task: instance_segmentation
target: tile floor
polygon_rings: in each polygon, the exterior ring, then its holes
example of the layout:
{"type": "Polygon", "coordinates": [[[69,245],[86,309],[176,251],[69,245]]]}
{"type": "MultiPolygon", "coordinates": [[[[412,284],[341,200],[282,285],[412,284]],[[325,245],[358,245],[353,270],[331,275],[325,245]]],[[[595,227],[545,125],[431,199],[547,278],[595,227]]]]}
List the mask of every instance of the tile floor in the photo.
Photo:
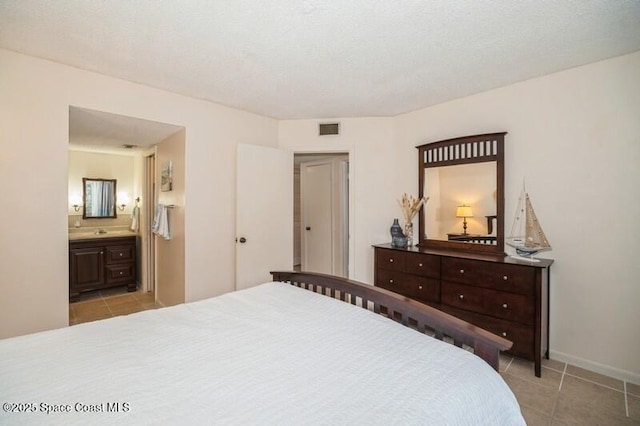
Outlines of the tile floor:
{"type": "Polygon", "coordinates": [[[71,325],[103,319],[121,315],[125,315],[145,310],[161,307],[155,303],[153,294],[140,292],[140,291],[128,293],[124,287],[86,293],[81,295],[79,301],[69,304],[69,324],[71,325]]]}
{"type": "MultiPolygon", "coordinates": [[[[547,425],[640,425],[640,386],[594,373],[571,365],[552,360],[543,360],[542,378],[535,377],[533,363],[521,359],[503,355],[500,364],[500,373],[517,398],[528,426],[547,425]]],[[[123,289],[115,289],[82,295],[80,301],[70,304],[69,311],[70,325],[93,321],[160,307],[154,303],[153,294],[137,292],[128,293],[123,289]]]]}
{"type": "Polygon", "coordinates": [[[543,360],[542,378],[535,377],[533,363],[521,359],[503,355],[500,364],[500,373],[512,390],[520,404],[523,415],[529,426],[548,425],[640,425],[640,386],[605,376],[554,360],[543,360]]]}

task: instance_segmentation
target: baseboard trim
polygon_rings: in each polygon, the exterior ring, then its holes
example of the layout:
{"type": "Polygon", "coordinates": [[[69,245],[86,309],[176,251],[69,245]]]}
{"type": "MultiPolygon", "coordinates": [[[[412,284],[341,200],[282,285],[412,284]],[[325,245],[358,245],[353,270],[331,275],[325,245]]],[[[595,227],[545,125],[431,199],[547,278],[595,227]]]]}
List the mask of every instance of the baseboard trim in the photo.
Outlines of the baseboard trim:
{"type": "Polygon", "coordinates": [[[640,385],[640,373],[637,373],[610,366],[560,352],[551,350],[549,354],[551,359],[563,362],[594,372],[638,385],[640,385]]]}

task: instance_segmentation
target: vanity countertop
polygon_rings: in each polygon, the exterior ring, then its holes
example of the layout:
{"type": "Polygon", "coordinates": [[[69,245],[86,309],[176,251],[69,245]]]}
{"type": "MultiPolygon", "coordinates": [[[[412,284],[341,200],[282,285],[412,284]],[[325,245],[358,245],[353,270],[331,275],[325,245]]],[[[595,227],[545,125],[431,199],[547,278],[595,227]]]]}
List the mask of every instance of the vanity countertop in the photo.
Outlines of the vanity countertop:
{"type": "Polygon", "coordinates": [[[118,230],[108,231],[105,233],[97,233],[94,229],[93,231],[79,232],[69,232],[68,236],[70,241],[88,239],[99,239],[119,237],[133,236],[138,235],[130,230],[118,230]]]}

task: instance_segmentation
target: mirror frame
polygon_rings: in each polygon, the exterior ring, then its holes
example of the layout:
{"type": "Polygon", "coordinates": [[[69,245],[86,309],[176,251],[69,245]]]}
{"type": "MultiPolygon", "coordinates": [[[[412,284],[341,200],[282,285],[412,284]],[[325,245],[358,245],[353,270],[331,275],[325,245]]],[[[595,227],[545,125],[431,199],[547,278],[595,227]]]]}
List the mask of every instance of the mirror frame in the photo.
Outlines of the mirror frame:
{"type": "Polygon", "coordinates": [[[422,207],[419,213],[419,246],[432,249],[456,250],[492,254],[504,255],[504,138],[507,132],[501,132],[460,137],[424,144],[416,147],[419,152],[419,197],[425,196],[424,191],[425,169],[453,165],[489,162],[496,162],[496,213],[497,217],[496,226],[496,245],[428,239],[426,234],[424,212],[425,206],[422,207]]]}
{"type": "Polygon", "coordinates": [[[83,177],[83,190],[82,194],[83,204],[83,219],[112,219],[117,218],[117,201],[116,197],[117,191],[117,179],[89,178],[83,177]],[[86,185],[87,181],[94,181],[113,182],[113,194],[114,198],[113,215],[107,216],[87,216],[86,201],[86,185]]]}

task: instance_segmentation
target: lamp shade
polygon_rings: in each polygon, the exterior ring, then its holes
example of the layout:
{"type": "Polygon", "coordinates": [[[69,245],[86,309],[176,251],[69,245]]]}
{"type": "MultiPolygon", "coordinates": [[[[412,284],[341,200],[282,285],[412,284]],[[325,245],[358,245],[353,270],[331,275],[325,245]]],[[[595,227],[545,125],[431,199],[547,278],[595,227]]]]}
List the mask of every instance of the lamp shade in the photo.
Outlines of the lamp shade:
{"type": "Polygon", "coordinates": [[[118,193],[117,200],[118,204],[125,205],[129,204],[130,200],[130,199],[127,193],[123,192],[119,192],[121,193],[118,193]]]}
{"type": "Polygon", "coordinates": [[[457,207],[456,216],[456,217],[460,217],[464,218],[469,217],[473,217],[473,215],[472,210],[470,206],[463,205],[457,207]]]}

